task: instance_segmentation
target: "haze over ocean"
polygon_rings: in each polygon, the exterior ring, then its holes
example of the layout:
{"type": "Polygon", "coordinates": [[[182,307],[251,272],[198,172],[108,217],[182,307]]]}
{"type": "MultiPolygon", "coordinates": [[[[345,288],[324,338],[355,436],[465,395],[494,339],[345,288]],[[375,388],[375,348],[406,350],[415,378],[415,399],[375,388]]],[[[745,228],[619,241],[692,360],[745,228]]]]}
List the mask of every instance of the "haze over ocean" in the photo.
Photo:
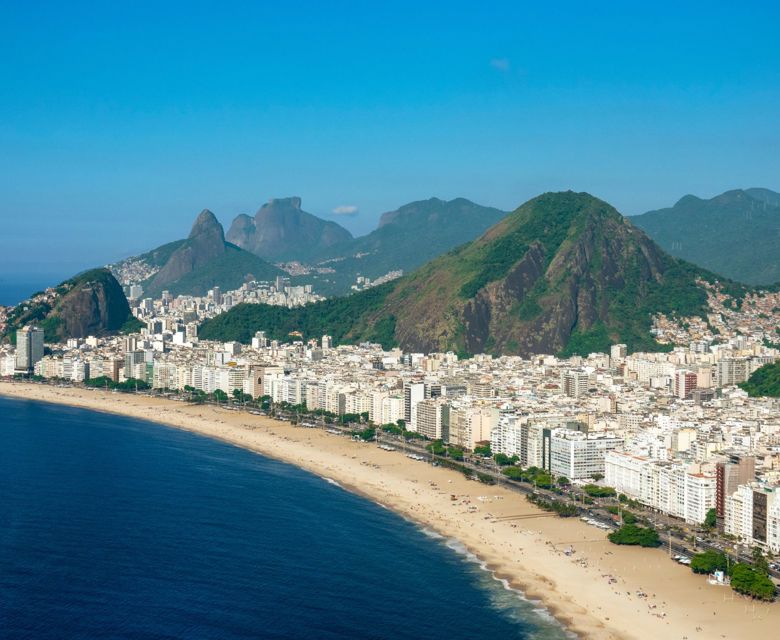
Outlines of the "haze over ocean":
{"type": "Polygon", "coordinates": [[[446,637],[455,640],[478,637],[557,639],[568,633],[516,593],[506,589],[446,541],[438,540],[383,508],[298,469],[234,447],[187,433],[132,419],[58,406],[0,398],[0,613],[4,638],[314,638],[409,638],[446,637]]]}

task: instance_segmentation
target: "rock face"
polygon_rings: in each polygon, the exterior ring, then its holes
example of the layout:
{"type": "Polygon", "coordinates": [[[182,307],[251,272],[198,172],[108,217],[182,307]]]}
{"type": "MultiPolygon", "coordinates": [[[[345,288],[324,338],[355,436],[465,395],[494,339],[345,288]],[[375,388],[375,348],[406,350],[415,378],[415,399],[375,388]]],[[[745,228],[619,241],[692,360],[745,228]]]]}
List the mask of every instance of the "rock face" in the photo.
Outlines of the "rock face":
{"type": "Polygon", "coordinates": [[[197,217],[186,241],[173,252],[164,265],[157,273],[152,280],[149,288],[156,291],[176,282],[186,275],[202,267],[226,252],[225,240],[222,226],[211,211],[204,209],[197,217]]]}
{"type": "Polygon", "coordinates": [[[307,260],[320,253],[327,248],[352,239],[350,232],[334,222],[321,219],[302,210],[300,197],[273,199],[259,209],[253,218],[246,215],[240,215],[233,222],[227,234],[228,241],[262,258],[275,261],[290,260],[307,260]]]}
{"type": "Polygon", "coordinates": [[[101,336],[118,331],[132,317],[127,300],[120,285],[108,269],[100,268],[82,273],[18,305],[11,310],[4,336],[12,336],[15,331],[26,324],[35,324],[43,328],[46,342],[59,342],[71,338],[83,338],[90,335],[101,336]]]}
{"type": "Polygon", "coordinates": [[[131,316],[128,303],[121,286],[107,269],[95,269],[74,279],[68,292],[64,294],[52,314],[61,321],[59,334],[61,338],[84,338],[91,335],[99,336],[118,331],[131,316]]]}
{"type": "Polygon", "coordinates": [[[630,217],[632,223],[642,229],[669,253],[732,279],[750,284],[772,284],[780,280],[780,194],[767,189],[754,188],[743,190],[731,190],[710,199],[702,199],[692,195],[684,196],[672,207],[630,217]]]}

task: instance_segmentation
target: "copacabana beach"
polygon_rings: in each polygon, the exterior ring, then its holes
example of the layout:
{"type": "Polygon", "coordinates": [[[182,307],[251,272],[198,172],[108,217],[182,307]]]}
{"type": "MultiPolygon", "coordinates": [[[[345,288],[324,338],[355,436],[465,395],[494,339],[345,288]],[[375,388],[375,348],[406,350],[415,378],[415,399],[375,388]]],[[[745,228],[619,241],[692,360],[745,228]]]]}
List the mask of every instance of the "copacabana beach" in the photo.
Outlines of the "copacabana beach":
{"type": "Polygon", "coordinates": [[[780,620],[780,604],[757,603],[734,594],[728,587],[709,585],[706,579],[673,562],[665,551],[615,546],[607,541],[605,532],[575,519],[562,519],[540,511],[513,490],[468,480],[460,473],[407,458],[401,451],[386,451],[371,443],[362,443],[318,429],[304,428],[248,413],[143,396],[31,384],[0,382],[0,395],[54,403],[119,414],[163,424],[218,439],[303,468],[381,504],[424,527],[433,535],[443,536],[462,552],[474,554],[499,578],[523,592],[527,598],[537,599],[562,623],[583,638],[726,638],[773,637],[780,620]]]}

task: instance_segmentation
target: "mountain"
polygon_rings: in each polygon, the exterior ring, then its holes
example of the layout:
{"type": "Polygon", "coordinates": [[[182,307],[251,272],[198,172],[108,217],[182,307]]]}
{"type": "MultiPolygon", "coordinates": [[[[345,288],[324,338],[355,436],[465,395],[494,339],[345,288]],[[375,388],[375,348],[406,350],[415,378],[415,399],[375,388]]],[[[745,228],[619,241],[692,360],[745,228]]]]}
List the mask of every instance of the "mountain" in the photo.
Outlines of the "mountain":
{"type": "Polygon", "coordinates": [[[707,200],[691,195],[684,196],[672,207],[630,217],[631,222],[643,230],[668,252],[734,280],[754,285],[780,282],[780,194],[767,189],[754,188],[745,190],[732,190],[707,200]]]}
{"type": "Polygon", "coordinates": [[[204,209],[195,220],[187,240],[176,247],[150,282],[150,289],[161,289],[179,280],[184,276],[204,267],[209,263],[225,254],[227,250],[222,226],[211,211],[204,209]]]}
{"type": "Polygon", "coordinates": [[[227,235],[228,241],[260,257],[277,262],[291,260],[306,261],[332,246],[352,239],[351,233],[336,223],[319,218],[302,210],[300,197],[273,199],[259,209],[253,218],[247,215],[240,215],[233,221],[227,235]]]}
{"type": "Polygon", "coordinates": [[[212,287],[217,286],[225,290],[237,289],[247,279],[270,280],[283,273],[278,268],[226,241],[222,226],[211,211],[204,209],[197,217],[187,239],[169,243],[136,258],[157,271],[142,284],[146,295],[157,296],[166,288],[173,294],[203,295],[212,287]]]}
{"type": "Polygon", "coordinates": [[[279,310],[261,305],[243,305],[203,323],[198,335],[205,339],[248,341],[257,329],[281,339],[294,329],[309,337],[328,331],[337,342],[371,340],[415,351],[483,352],[528,355],[538,353],[586,353],[607,348],[613,342],[626,342],[632,350],[659,348],[650,334],[651,315],[659,312],[684,316],[705,314],[707,307],[706,293],[696,279],[716,280],[714,275],[665,253],[647,236],[606,203],[586,193],[546,193],[525,203],[474,241],[454,249],[406,277],[377,289],[292,310],[279,310]]]}
{"type": "Polygon", "coordinates": [[[100,268],[82,273],[49,290],[36,294],[30,299],[17,305],[10,313],[6,327],[6,335],[12,336],[17,329],[27,324],[37,324],[43,328],[46,342],[57,342],[72,338],[83,338],[90,335],[101,336],[119,331],[125,324],[134,322],[128,303],[121,286],[108,269],[100,268]]]}
{"type": "MultiPolygon", "coordinates": [[[[365,236],[358,237],[329,249],[320,254],[320,260],[327,260],[329,266],[336,270],[340,286],[330,287],[318,285],[318,290],[348,291],[359,274],[374,279],[396,270],[410,271],[439,256],[457,246],[475,239],[507,214],[495,208],[481,206],[463,198],[446,201],[436,198],[426,200],[414,202],[382,215],[377,229],[365,236]]],[[[323,279],[336,280],[332,275],[323,279]]]]}

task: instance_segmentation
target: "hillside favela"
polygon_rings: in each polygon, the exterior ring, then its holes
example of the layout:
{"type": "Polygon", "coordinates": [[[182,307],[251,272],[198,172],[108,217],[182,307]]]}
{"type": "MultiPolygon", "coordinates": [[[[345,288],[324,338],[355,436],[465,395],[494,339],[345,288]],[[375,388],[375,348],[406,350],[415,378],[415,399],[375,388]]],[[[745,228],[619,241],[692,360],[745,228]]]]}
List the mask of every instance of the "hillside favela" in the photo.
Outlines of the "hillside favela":
{"type": "Polygon", "coordinates": [[[85,5],[11,8],[0,48],[14,64],[0,73],[10,91],[0,99],[5,148],[0,261],[0,637],[12,639],[475,638],[656,640],[773,638],[780,623],[780,200],[777,110],[780,53],[772,30],[780,11],[764,4],[665,7],[472,5],[287,7],[262,2],[98,9],[85,5]]]}

